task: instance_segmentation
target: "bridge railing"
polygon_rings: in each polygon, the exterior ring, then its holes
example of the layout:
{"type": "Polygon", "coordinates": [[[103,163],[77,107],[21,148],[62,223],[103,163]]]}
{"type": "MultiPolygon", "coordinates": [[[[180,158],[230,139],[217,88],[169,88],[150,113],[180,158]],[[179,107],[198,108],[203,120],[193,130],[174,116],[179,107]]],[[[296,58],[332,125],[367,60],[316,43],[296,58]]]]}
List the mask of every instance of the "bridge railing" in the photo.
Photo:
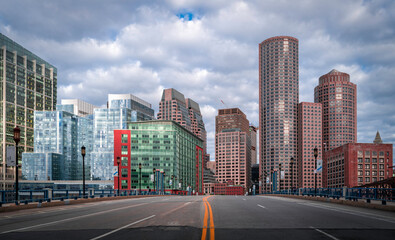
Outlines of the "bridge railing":
{"type": "Polygon", "coordinates": [[[384,201],[383,202],[384,205],[386,201],[395,202],[395,188],[350,188],[344,187],[342,188],[308,188],[292,189],[263,193],[266,194],[278,194],[289,195],[312,196],[317,196],[321,197],[334,198],[338,199],[343,198],[347,200],[353,200],[355,201],[359,199],[363,199],[369,202],[372,200],[384,201]]]}
{"type": "Polygon", "coordinates": [[[130,196],[137,195],[162,195],[166,194],[169,195],[169,193],[165,193],[158,191],[149,191],[129,190],[107,190],[87,189],[84,197],[83,190],[61,190],[43,189],[41,190],[22,190],[18,191],[18,201],[16,201],[16,197],[15,191],[5,190],[0,191],[0,208],[3,204],[10,203],[23,204],[27,204],[31,202],[49,202],[52,200],[59,200],[63,201],[67,199],[91,198],[100,197],[130,196]]]}

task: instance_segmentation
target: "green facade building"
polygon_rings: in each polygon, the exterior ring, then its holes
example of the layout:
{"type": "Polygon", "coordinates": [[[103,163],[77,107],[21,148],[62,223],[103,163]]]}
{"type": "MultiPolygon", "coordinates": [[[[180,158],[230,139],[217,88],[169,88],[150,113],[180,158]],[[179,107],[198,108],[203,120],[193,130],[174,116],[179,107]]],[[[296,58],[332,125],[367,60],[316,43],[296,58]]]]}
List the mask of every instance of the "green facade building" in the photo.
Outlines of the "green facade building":
{"type": "MultiPolygon", "coordinates": [[[[141,191],[161,190],[164,186],[166,192],[173,191],[187,191],[201,193],[203,192],[203,141],[199,138],[176,122],[168,120],[153,121],[129,122],[127,130],[114,130],[114,167],[117,167],[117,159],[120,159],[121,190],[139,190],[141,185],[141,191]],[[159,177],[164,175],[163,186],[159,177]],[[141,174],[139,167],[141,163],[141,174]]],[[[119,178],[114,176],[114,189],[118,189],[119,178]]]]}
{"type": "Polygon", "coordinates": [[[34,110],[51,111],[55,110],[57,101],[57,69],[50,64],[0,33],[0,84],[1,88],[0,95],[0,117],[1,121],[0,130],[0,139],[1,143],[0,152],[0,177],[1,189],[13,189],[14,185],[14,167],[6,167],[6,146],[14,145],[13,134],[13,130],[17,125],[21,130],[21,140],[18,147],[19,157],[18,162],[21,163],[22,152],[33,152],[34,132],[34,110]]]}

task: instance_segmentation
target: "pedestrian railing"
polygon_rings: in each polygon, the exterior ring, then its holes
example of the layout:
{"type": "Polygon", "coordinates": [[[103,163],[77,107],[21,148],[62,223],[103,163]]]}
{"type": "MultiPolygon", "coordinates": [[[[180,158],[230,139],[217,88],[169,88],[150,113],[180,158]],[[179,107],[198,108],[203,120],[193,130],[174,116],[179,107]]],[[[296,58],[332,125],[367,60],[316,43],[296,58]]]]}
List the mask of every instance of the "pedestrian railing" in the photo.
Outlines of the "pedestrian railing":
{"type": "Polygon", "coordinates": [[[129,190],[105,190],[87,189],[84,196],[83,190],[60,190],[44,189],[42,190],[22,190],[18,191],[18,201],[16,197],[15,191],[11,191],[7,190],[0,191],[0,207],[4,204],[10,203],[21,204],[27,204],[33,202],[49,202],[52,200],[58,200],[63,201],[69,199],[92,198],[114,197],[119,196],[147,195],[159,195],[170,194],[158,191],[154,191],[148,192],[149,191],[129,190]]]}
{"type": "Polygon", "coordinates": [[[357,201],[358,199],[362,199],[367,201],[368,203],[372,200],[382,201],[382,204],[386,204],[387,201],[391,202],[395,202],[395,188],[350,188],[344,187],[342,188],[306,188],[282,190],[280,191],[266,192],[263,194],[276,194],[291,195],[310,196],[314,196],[339,199],[343,198],[347,200],[357,201]]]}
{"type": "Polygon", "coordinates": [[[87,189],[84,196],[83,190],[62,190],[44,189],[39,190],[18,190],[18,201],[16,197],[15,191],[0,191],[0,207],[4,204],[10,203],[21,204],[27,204],[33,202],[49,202],[53,200],[58,200],[63,201],[69,199],[92,198],[114,197],[119,196],[150,195],[191,195],[184,192],[179,192],[175,193],[160,191],[150,191],[128,190],[120,190],[106,189],[102,190],[94,189],[87,189]]]}

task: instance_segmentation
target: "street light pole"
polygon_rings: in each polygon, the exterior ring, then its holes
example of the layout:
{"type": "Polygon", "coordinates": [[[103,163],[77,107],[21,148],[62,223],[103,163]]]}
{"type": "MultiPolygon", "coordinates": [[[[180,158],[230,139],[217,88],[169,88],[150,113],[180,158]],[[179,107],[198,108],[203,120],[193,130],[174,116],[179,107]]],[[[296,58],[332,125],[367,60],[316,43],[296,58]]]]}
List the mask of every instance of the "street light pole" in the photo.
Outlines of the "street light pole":
{"type": "Polygon", "coordinates": [[[82,165],[83,169],[83,196],[85,199],[85,168],[84,159],[86,154],[86,150],[85,146],[82,146],[81,149],[81,153],[83,160],[82,164],[83,166],[82,165]]]}
{"type": "Polygon", "coordinates": [[[171,178],[171,190],[173,194],[173,183],[174,175],[172,175],[171,178]]]}
{"type": "Polygon", "coordinates": [[[291,191],[293,191],[293,169],[294,159],[292,156],[290,160],[291,170],[291,191]]]}
{"type": "Polygon", "coordinates": [[[156,174],[156,170],[157,169],[153,168],[154,182],[153,180],[154,190],[154,195],[156,192],[156,187],[155,182],[156,174]]]}
{"type": "Polygon", "coordinates": [[[280,163],[279,166],[279,189],[281,193],[281,179],[282,175],[281,177],[282,173],[282,163],[280,163]]]}
{"type": "Polygon", "coordinates": [[[16,157],[16,162],[15,160],[16,165],[15,170],[16,168],[15,177],[16,181],[15,186],[15,190],[16,194],[15,201],[16,205],[18,205],[19,195],[19,181],[18,183],[19,177],[19,173],[18,166],[19,168],[18,157],[18,144],[20,140],[20,129],[17,125],[13,130],[13,138],[15,142],[16,146],[16,153],[15,151],[16,157]]]}
{"type": "Polygon", "coordinates": [[[314,165],[314,169],[315,183],[315,197],[317,194],[317,162],[318,150],[316,146],[313,150],[314,152],[315,161],[314,165]]]}
{"type": "Polygon", "coordinates": [[[120,164],[120,158],[118,155],[117,159],[118,173],[118,196],[120,196],[120,192],[121,182],[120,177],[121,179],[120,164]]]}
{"type": "Polygon", "coordinates": [[[141,167],[142,169],[141,163],[139,163],[139,193],[141,196],[141,167]]]}
{"type": "Polygon", "coordinates": [[[271,171],[271,185],[270,188],[272,194],[273,191],[273,172],[274,170],[272,166],[271,171]]]}

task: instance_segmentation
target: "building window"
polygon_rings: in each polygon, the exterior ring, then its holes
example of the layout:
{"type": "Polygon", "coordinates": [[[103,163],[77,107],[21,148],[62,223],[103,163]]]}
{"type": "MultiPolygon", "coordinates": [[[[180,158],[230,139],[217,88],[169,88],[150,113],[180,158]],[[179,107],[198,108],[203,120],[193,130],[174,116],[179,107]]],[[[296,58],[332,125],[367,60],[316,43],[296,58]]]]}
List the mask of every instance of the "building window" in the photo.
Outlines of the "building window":
{"type": "Polygon", "coordinates": [[[127,143],[128,141],[128,135],[126,134],[122,134],[121,138],[122,137],[121,143],[122,142],[123,143],[127,143]]]}
{"type": "Polygon", "coordinates": [[[122,145],[121,150],[121,154],[123,155],[127,155],[128,153],[128,146],[124,145],[122,145]]]}
{"type": "Polygon", "coordinates": [[[122,166],[128,166],[128,158],[126,157],[121,157],[122,166]]]}

